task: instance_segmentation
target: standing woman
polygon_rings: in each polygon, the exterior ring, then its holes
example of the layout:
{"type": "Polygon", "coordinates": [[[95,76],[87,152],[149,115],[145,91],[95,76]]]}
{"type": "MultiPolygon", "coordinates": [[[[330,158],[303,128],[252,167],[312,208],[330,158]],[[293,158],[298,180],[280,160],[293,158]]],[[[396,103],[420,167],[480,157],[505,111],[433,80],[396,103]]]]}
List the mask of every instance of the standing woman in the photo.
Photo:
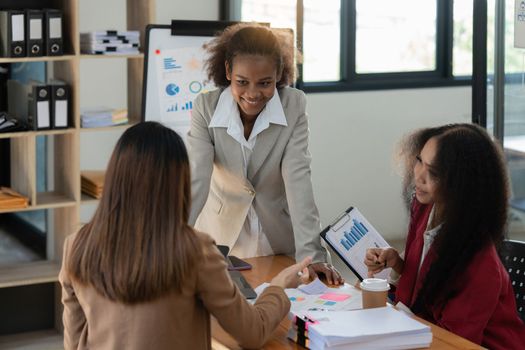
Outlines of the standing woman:
{"type": "Polygon", "coordinates": [[[144,122],[129,128],[119,140],[109,162],[103,195],[94,217],[78,233],[67,238],[65,243],[63,264],[59,277],[62,289],[65,350],[76,349],[211,349],[210,313],[244,347],[261,347],[289,310],[290,303],[282,288],[296,287],[300,281],[298,272],[303,271],[303,277],[307,276],[309,259],[285,269],[275,277],[253,305],[249,304],[229,277],[226,263],[211,237],[190,227],[187,222],[191,203],[190,166],[183,141],[175,132],[155,122],[144,122]]]}
{"type": "Polygon", "coordinates": [[[313,256],[312,270],[325,275],[329,283],[339,284],[343,281],[338,272],[326,262],[326,252],[320,243],[320,219],[313,195],[308,142],[309,133],[304,93],[288,86],[294,82],[295,74],[293,38],[266,27],[254,24],[237,24],[227,28],[206,47],[209,55],[207,63],[208,75],[219,89],[198,96],[194,104],[191,129],[188,135],[189,152],[192,166],[192,187],[193,203],[189,220],[197,229],[212,233],[218,244],[230,246],[232,255],[247,257],[281,254],[294,254],[298,261],[307,256],[313,256]]]}
{"type": "Polygon", "coordinates": [[[400,254],[393,248],[369,249],[365,259],[371,276],[389,266],[400,276],[395,293],[396,301],[405,304],[416,314],[425,319],[490,349],[525,349],[525,326],[518,316],[513,289],[507,272],[499,258],[496,248],[504,237],[508,203],[508,179],[501,149],[490,138],[485,130],[473,124],[454,124],[416,131],[406,142],[402,153],[405,157],[406,173],[405,194],[412,193],[409,231],[404,254],[400,254]]]}

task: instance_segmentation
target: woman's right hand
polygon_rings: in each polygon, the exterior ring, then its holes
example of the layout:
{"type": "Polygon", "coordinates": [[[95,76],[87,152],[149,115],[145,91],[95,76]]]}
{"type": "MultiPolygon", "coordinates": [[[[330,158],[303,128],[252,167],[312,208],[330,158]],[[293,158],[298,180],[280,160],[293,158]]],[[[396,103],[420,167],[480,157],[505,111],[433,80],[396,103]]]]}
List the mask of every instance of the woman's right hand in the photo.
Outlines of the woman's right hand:
{"type": "Polygon", "coordinates": [[[270,283],[270,285],[279,286],[283,288],[295,288],[301,284],[308,283],[309,279],[309,271],[308,267],[311,263],[312,259],[311,257],[307,257],[300,262],[286,268],[281,271],[278,275],[274,277],[270,283]]]}
{"type": "Polygon", "coordinates": [[[393,248],[371,248],[367,250],[364,262],[368,269],[368,277],[372,277],[376,274],[381,272],[386,268],[393,268],[396,272],[401,273],[403,262],[398,252],[393,248]]]}

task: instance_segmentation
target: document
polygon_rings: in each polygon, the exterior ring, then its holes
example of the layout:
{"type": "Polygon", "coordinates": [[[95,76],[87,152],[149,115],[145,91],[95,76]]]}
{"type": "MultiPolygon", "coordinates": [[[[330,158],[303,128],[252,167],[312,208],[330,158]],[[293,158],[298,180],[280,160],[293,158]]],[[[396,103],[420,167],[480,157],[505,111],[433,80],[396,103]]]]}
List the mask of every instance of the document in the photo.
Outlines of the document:
{"type": "MultiPolygon", "coordinates": [[[[346,284],[339,288],[326,288],[324,292],[316,294],[309,294],[305,293],[299,289],[290,288],[285,290],[286,293],[291,303],[290,316],[303,316],[306,312],[319,310],[326,311],[354,310],[362,308],[361,291],[350,285],[346,284]]],[[[259,296],[270,283],[264,283],[254,289],[259,296]]]]}
{"type": "Polygon", "coordinates": [[[430,327],[389,306],[385,307],[359,310],[326,312],[320,311],[310,311],[305,314],[313,322],[309,328],[310,349],[351,349],[355,348],[364,349],[368,348],[395,349],[408,349],[420,347],[428,347],[433,338],[430,327]]]}
{"type": "Polygon", "coordinates": [[[328,288],[328,286],[323,283],[319,278],[315,278],[313,281],[307,284],[303,284],[298,287],[298,289],[307,294],[321,294],[325,292],[328,288]]]}
{"type": "MultiPolygon", "coordinates": [[[[379,233],[355,207],[350,207],[331,224],[321,232],[321,236],[334,250],[341,258],[345,263],[360,280],[367,278],[368,269],[364,262],[367,249],[372,248],[381,248],[390,247],[384,239],[379,233]]],[[[388,268],[379,273],[374,276],[378,278],[387,279],[392,269],[388,268]]]]}

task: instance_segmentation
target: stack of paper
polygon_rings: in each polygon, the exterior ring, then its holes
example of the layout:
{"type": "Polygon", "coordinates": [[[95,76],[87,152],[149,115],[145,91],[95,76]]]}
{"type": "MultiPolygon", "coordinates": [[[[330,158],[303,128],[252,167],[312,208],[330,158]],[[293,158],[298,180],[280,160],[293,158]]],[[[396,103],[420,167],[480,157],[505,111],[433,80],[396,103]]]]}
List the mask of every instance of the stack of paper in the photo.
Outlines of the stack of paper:
{"type": "Polygon", "coordinates": [[[128,122],[128,115],[126,109],[112,109],[105,107],[98,107],[90,109],[85,109],[81,111],[81,126],[84,128],[91,128],[112,126],[116,125],[125,124],[128,122]]]}
{"type": "Polygon", "coordinates": [[[115,54],[139,54],[139,31],[113,31],[99,31],[83,33],[80,34],[80,44],[82,53],[91,54],[104,54],[108,55],[115,54]]]}
{"type": "Polygon", "coordinates": [[[404,313],[387,306],[380,308],[346,311],[312,311],[307,313],[308,318],[315,322],[308,327],[309,345],[311,350],[378,349],[409,349],[429,347],[432,340],[432,335],[430,327],[410,317],[404,313]]]}
{"type": "Polygon", "coordinates": [[[6,187],[0,187],[0,210],[13,209],[24,208],[28,207],[29,203],[29,199],[27,197],[23,196],[10,188],[6,187]]]}
{"type": "Polygon", "coordinates": [[[100,199],[102,195],[104,183],[105,173],[104,171],[98,171],[92,170],[90,171],[86,170],[81,172],[81,188],[83,192],[95,198],[100,199]]]}

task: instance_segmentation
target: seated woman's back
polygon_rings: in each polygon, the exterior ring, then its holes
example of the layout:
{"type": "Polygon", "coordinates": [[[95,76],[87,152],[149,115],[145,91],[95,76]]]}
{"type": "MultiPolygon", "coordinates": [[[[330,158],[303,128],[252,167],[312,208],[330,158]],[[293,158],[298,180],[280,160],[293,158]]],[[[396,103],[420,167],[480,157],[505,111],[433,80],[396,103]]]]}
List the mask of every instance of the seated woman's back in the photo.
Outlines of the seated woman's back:
{"type": "MultiPolygon", "coordinates": [[[[209,315],[214,314],[224,328],[243,344],[247,346],[260,346],[286,314],[289,306],[289,301],[279,287],[270,287],[265,290],[262,307],[256,303],[255,307],[251,307],[229,277],[224,259],[209,235],[197,232],[203,253],[196,271],[185,279],[181,292],[172,292],[151,301],[128,305],[118,301],[111,300],[103,296],[90,285],[84,285],[70,279],[64,269],[59,276],[64,289],[63,301],[66,306],[71,303],[82,309],[82,313],[65,310],[64,321],[66,330],[73,330],[65,333],[66,348],[93,349],[208,349],[211,339],[209,315]],[[259,310],[265,309],[262,314],[259,310]]],[[[76,235],[71,235],[66,242],[65,261],[68,261],[68,252],[76,235]]]]}
{"type": "Polygon", "coordinates": [[[209,313],[213,314],[227,332],[231,333],[244,347],[260,347],[287,313],[291,305],[282,288],[296,286],[300,283],[299,271],[304,270],[306,279],[308,275],[306,267],[312,259],[307,259],[282,271],[259,297],[255,305],[250,305],[230,279],[225,261],[208,234],[195,232],[187,223],[191,201],[189,162],[183,141],[175,132],[155,122],[144,122],[129,128],[120,138],[109,162],[102,198],[93,218],[75,234],[65,240],[63,265],[59,277],[62,288],[65,349],[209,349],[211,342],[209,313]]]}

